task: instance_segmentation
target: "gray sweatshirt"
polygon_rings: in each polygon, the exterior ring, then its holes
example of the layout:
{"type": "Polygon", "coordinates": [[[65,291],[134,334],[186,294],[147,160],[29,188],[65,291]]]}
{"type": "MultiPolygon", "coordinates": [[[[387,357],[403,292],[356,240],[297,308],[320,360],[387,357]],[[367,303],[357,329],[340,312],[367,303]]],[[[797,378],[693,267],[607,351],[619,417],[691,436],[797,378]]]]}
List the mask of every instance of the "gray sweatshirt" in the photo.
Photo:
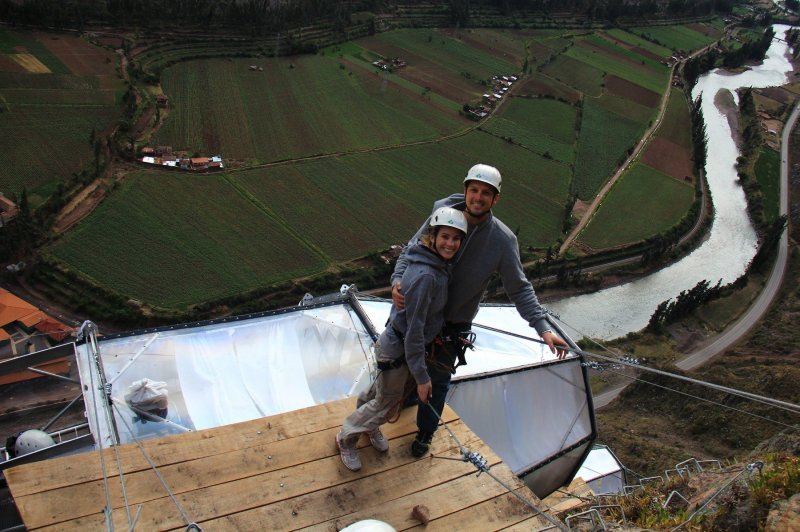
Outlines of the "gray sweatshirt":
{"type": "Polygon", "coordinates": [[[379,338],[382,353],[394,360],[404,355],[410,371],[418,385],[430,382],[425,361],[425,348],[441,330],[444,323],[443,311],[447,297],[448,283],[448,266],[435,252],[420,244],[407,246],[404,251],[406,262],[406,267],[401,280],[405,297],[405,309],[398,311],[393,305],[390,312],[390,323],[379,338]]]}
{"type": "MultiPolygon", "coordinates": [[[[453,263],[447,303],[444,310],[445,322],[451,324],[471,323],[478,311],[479,305],[492,274],[498,272],[505,290],[521,316],[540,334],[550,328],[546,318],[546,311],[539,302],[531,284],[525,276],[522,268],[516,235],[490,212],[485,220],[474,226],[470,225],[467,237],[463,241],[453,263]]],[[[398,259],[391,279],[393,285],[400,281],[405,297],[407,288],[402,278],[408,266],[407,253],[413,243],[417,242],[427,229],[430,219],[428,219],[405,248],[398,259]]],[[[465,209],[465,196],[460,192],[435,202],[432,212],[441,207],[448,206],[461,210],[465,209]]]]}

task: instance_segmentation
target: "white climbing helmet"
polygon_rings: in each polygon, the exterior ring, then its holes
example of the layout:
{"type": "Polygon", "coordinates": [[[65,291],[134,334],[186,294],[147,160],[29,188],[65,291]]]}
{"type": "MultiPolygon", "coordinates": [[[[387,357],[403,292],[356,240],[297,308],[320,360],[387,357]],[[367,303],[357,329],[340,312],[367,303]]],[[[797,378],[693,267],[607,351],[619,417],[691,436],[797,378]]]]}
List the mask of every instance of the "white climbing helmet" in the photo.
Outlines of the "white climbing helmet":
{"type": "Polygon", "coordinates": [[[501,192],[501,187],[502,179],[499,170],[495,167],[484,164],[477,164],[470,168],[464,180],[464,184],[472,180],[484,182],[492,186],[498,194],[501,192]]]}
{"type": "Polygon", "coordinates": [[[432,215],[430,221],[430,227],[443,226],[452,227],[466,234],[468,229],[467,221],[462,211],[449,207],[439,207],[432,215]]]}

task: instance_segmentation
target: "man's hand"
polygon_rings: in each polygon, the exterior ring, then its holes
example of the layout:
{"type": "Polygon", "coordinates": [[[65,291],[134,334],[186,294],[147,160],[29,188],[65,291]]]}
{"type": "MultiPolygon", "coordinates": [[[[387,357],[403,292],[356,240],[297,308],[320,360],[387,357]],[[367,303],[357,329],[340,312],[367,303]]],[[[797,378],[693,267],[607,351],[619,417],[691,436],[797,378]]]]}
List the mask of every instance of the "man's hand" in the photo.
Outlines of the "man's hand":
{"type": "Polygon", "coordinates": [[[404,296],[402,293],[402,289],[399,282],[392,286],[391,295],[392,293],[392,300],[394,305],[397,310],[402,310],[404,307],[404,296]]]}
{"type": "Polygon", "coordinates": [[[568,352],[566,349],[560,349],[563,348],[568,348],[569,344],[564,340],[556,335],[552,332],[548,331],[542,335],[542,339],[548,346],[553,354],[557,354],[557,358],[561,359],[565,358],[568,352]]]}
{"type": "Polygon", "coordinates": [[[429,380],[426,384],[417,384],[417,390],[420,402],[424,404],[428,404],[429,399],[432,395],[432,384],[429,380]]]}

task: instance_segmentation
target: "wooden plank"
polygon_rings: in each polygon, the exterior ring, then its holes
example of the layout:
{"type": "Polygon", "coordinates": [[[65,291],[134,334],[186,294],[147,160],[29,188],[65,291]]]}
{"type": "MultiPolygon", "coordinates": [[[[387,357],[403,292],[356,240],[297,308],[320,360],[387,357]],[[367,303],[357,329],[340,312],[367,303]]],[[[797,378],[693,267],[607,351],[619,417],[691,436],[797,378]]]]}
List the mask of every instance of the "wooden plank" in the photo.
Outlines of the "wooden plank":
{"type": "MultiPolygon", "coordinates": [[[[291,499],[257,507],[249,511],[232,514],[216,519],[202,522],[202,526],[211,530],[251,530],[262,529],[267,522],[271,530],[289,530],[314,526],[355,512],[365,507],[381,507],[396,513],[398,504],[401,512],[407,512],[408,508],[401,502],[396,502],[404,496],[474,474],[473,466],[460,461],[426,458],[416,460],[412,459],[400,467],[362,478],[354,478],[352,473],[343,473],[351,478],[344,483],[314,492],[310,492],[291,499]]],[[[471,440],[471,446],[489,454],[490,450],[478,441],[471,440]]],[[[450,456],[458,456],[451,448],[450,456]]],[[[406,442],[411,442],[412,436],[408,436],[406,442]]],[[[495,464],[500,460],[495,457],[495,464]]]]}
{"type": "MultiPolygon", "coordinates": [[[[508,493],[505,487],[485,474],[477,475],[473,465],[471,472],[446,483],[433,486],[376,506],[362,507],[355,512],[325,521],[309,528],[312,530],[338,530],[357,521],[367,519],[377,519],[390,524],[397,530],[404,530],[421,524],[412,516],[413,507],[419,504],[424,505],[429,509],[432,523],[443,517],[463,510],[467,510],[485,501],[508,493]]],[[[539,502],[535,495],[526,488],[518,477],[504,463],[496,463],[491,469],[492,473],[512,488],[520,490],[523,496],[535,503],[539,502]]]]}
{"type": "MultiPolygon", "coordinates": [[[[251,448],[262,448],[268,444],[339,427],[344,419],[354,409],[356,400],[351,398],[251,421],[195,432],[142,441],[142,446],[153,463],[159,468],[201,458],[219,459],[223,455],[251,448]]],[[[27,464],[6,470],[5,474],[15,498],[35,493],[99,480],[103,478],[98,452],[88,453],[27,464]]],[[[117,447],[124,476],[139,471],[151,471],[149,464],[136,444],[128,444],[117,447]]],[[[385,424],[387,436],[406,434],[417,430],[409,425],[417,409],[412,408],[403,411],[404,424],[385,424]]],[[[103,453],[108,475],[117,474],[115,449],[105,449],[103,453]]],[[[457,415],[448,406],[443,414],[445,421],[457,420],[457,415]]]]}
{"type": "MultiPolygon", "coordinates": [[[[218,457],[207,457],[157,468],[173,494],[180,494],[205,487],[233,482],[249,477],[274,472],[338,454],[333,442],[339,427],[303,436],[224,454],[218,457]]],[[[65,506],[66,501],[71,501],[76,486],[69,486],[23,496],[17,498],[17,505],[23,515],[29,511],[57,513],[64,519],[71,519],[96,513],[105,506],[105,489],[102,480],[82,483],[80,490],[87,496],[65,506]]],[[[166,496],[166,490],[151,469],[124,475],[125,493],[129,504],[138,504],[166,496]]],[[[409,434],[415,426],[410,415],[401,422],[390,426],[386,433],[390,439],[409,434]]],[[[122,488],[118,475],[109,479],[109,490],[112,495],[112,509],[123,508],[122,488]]],[[[368,441],[362,437],[361,446],[369,446],[368,441]]],[[[30,526],[39,521],[31,518],[30,526]]]]}
{"type": "MultiPolygon", "coordinates": [[[[537,514],[528,506],[506,490],[503,494],[460,511],[448,515],[430,522],[425,529],[434,531],[439,530],[445,531],[460,530],[479,530],[483,531],[504,529],[525,522],[525,530],[533,530],[549,526],[550,522],[537,514]]],[[[515,491],[535,505],[538,501],[525,486],[515,491]]]]}
{"type": "MultiPolygon", "coordinates": [[[[158,468],[189,515],[201,515],[204,520],[232,511],[236,512],[282,500],[350,480],[353,475],[340,462],[334,440],[335,433],[340,429],[336,426],[327,430],[275,442],[262,447],[227,453],[221,457],[203,458],[158,468]],[[220,513],[208,513],[207,508],[221,508],[220,513]],[[264,486],[272,486],[272,490],[265,490],[264,486]],[[316,474],[321,467],[324,474],[316,474]]],[[[84,526],[100,526],[103,518],[100,513],[105,505],[104,487],[101,479],[74,486],[52,489],[15,498],[26,525],[31,528],[60,523],[59,527],[78,529],[84,526]]],[[[142,526],[181,526],[180,515],[151,470],[124,476],[127,499],[131,507],[142,503],[142,514],[138,522],[142,526]]],[[[387,425],[385,431],[396,451],[383,456],[370,450],[362,453],[365,466],[358,476],[373,475],[385,469],[391,469],[413,460],[407,450],[415,432],[415,409],[407,409],[398,423],[387,425]]],[[[115,476],[112,481],[114,515],[116,526],[126,526],[119,482],[115,476]]],[[[452,447],[448,437],[443,429],[434,441],[435,447],[452,447]]],[[[454,425],[464,439],[475,436],[458,420],[454,425]]],[[[448,411],[447,418],[455,417],[454,412],[448,411]]],[[[362,445],[368,445],[363,438],[362,445]]]]}
{"type": "Polygon", "coordinates": [[[552,512],[559,515],[567,512],[574,508],[580,507],[586,505],[586,499],[590,499],[594,498],[594,494],[591,488],[582,479],[578,478],[573,480],[570,485],[558,491],[554,492],[544,499],[543,503],[552,510],[552,512]]]}

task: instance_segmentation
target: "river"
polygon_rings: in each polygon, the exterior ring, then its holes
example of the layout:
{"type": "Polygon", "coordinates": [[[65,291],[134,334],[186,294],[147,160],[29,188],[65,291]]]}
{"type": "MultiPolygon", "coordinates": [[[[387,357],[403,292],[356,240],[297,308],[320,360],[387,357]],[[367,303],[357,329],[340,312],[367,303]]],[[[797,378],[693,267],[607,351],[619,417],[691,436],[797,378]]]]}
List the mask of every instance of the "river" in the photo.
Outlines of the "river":
{"type": "MultiPolygon", "coordinates": [[[[719,91],[731,91],[738,104],[735,89],[742,87],[760,88],[784,85],[793,69],[788,57],[788,44],[774,39],[763,63],[736,75],[718,68],[702,76],[692,91],[693,99],[703,94],[702,111],[706,123],[708,139],[706,173],[715,215],[708,238],[695,250],[677,262],[657,272],[634,281],[589,294],[567,298],[550,303],[548,307],[559,316],[565,330],[575,341],[584,336],[608,340],[645,328],[657,305],[666,300],[676,297],[681,291],[690,289],[703,280],[709,280],[713,286],[720,278],[724,284],[734,281],[745,271],[757,248],[757,237],[747,214],[745,195],[738,183],[735,162],[739,154],[726,116],[715,104],[715,97],[719,91]]],[[[777,37],[784,38],[789,26],[773,25],[777,37]]]]}

